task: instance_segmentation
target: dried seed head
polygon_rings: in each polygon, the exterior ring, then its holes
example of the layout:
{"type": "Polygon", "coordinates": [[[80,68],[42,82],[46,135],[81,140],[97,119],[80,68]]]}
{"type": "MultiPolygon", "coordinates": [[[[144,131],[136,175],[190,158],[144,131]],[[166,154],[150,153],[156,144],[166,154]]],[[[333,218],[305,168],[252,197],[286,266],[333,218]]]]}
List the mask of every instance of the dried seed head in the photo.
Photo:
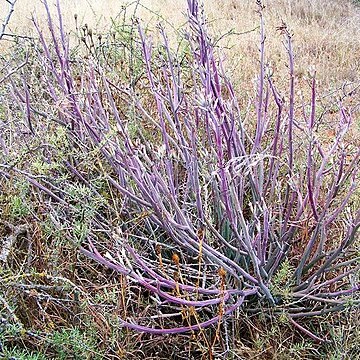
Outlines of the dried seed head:
{"type": "Polygon", "coordinates": [[[226,272],[223,267],[220,267],[218,270],[218,274],[221,278],[225,278],[226,274],[226,272]]]}
{"type": "Polygon", "coordinates": [[[179,256],[175,253],[173,253],[172,257],[172,261],[177,265],[179,265],[180,260],[179,256]]]}
{"type": "Polygon", "coordinates": [[[192,316],[196,316],[197,313],[195,308],[194,306],[190,306],[189,309],[189,315],[192,316]]]}
{"type": "Polygon", "coordinates": [[[157,244],[155,248],[156,253],[157,255],[161,254],[161,250],[162,248],[160,244],[157,244]]]}
{"type": "Polygon", "coordinates": [[[188,317],[187,310],[186,308],[182,308],[181,313],[182,318],[183,320],[187,318],[188,317]]]}
{"type": "Polygon", "coordinates": [[[77,20],[78,19],[78,15],[76,14],[74,14],[74,19],[77,20]]]}
{"type": "Polygon", "coordinates": [[[205,229],[203,228],[199,228],[197,232],[197,237],[198,235],[199,240],[203,240],[203,239],[205,235],[205,229]]]}

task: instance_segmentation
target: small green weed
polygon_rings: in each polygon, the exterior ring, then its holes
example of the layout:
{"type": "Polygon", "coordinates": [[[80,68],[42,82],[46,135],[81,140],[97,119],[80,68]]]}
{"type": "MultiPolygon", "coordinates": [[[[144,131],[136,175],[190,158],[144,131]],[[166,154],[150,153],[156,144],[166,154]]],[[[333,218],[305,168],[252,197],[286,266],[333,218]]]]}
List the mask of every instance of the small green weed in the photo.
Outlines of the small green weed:
{"type": "Polygon", "coordinates": [[[95,334],[88,332],[83,332],[77,328],[73,328],[69,329],[63,329],[59,331],[54,332],[49,340],[50,343],[53,347],[56,353],[56,359],[60,360],[73,359],[79,360],[92,359],[102,359],[101,355],[97,349],[97,342],[96,344],[95,334]]]}
{"type": "Polygon", "coordinates": [[[19,219],[27,216],[31,213],[29,207],[25,201],[24,198],[18,195],[15,195],[10,198],[10,216],[14,219],[19,219]]]}
{"type": "Polygon", "coordinates": [[[46,358],[43,354],[36,352],[30,352],[24,349],[19,349],[21,348],[16,347],[11,350],[10,350],[5,347],[3,354],[0,354],[0,355],[4,356],[3,360],[46,360],[46,358]]]}

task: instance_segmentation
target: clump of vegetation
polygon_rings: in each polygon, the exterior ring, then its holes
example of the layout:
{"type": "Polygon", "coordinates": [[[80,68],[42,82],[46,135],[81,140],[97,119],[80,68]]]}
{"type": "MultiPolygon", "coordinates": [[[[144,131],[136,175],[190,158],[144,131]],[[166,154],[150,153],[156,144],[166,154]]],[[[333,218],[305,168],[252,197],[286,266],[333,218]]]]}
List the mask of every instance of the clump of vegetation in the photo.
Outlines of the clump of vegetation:
{"type": "MultiPolygon", "coordinates": [[[[130,27],[120,27],[106,41],[86,26],[80,28],[80,46],[72,52],[64,27],[58,3],[57,26],[45,0],[50,39],[46,38],[34,19],[40,40],[32,44],[31,66],[8,82],[14,100],[11,105],[24,119],[14,118],[7,123],[2,142],[4,157],[0,169],[7,192],[0,200],[3,204],[4,236],[16,253],[7,254],[1,271],[6,293],[1,299],[7,311],[1,341],[17,350],[24,346],[60,358],[136,358],[142,352],[148,358],[153,356],[151,348],[157,340],[164,354],[181,358],[254,356],[255,348],[260,353],[270,346],[286,356],[301,356],[318,346],[331,351],[330,339],[339,338],[337,333],[315,325],[312,318],[341,313],[352,314],[359,304],[359,243],[357,237],[360,220],[357,186],[360,150],[346,139],[354,112],[342,102],[334,104],[337,114],[334,139],[330,144],[317,133],[317,120],[334,112],[318,114],[315,70],[310,72],[311,98],[298,103],[296,97],[295,64],[291,33],[284,23],[278,29],[284,40],[289,72],[288,89],[278,88],[266,59],[266,41],[262,3],[257,4],[260,26],[260,54],[256,93],[248,108],[243,108],[208,31],[203,11],[197,0],[188,0],[188,29],[182,33],[183,44],[175,50],[171,47],[164,28],[159,26],[160,42],[154,45],[140,23],[132,22],[130,27]],[[292,326],[292,346],[285,348],[284,343],[292,326]],[[261,324],[271,332],[262,338],[253,333],[262,333],[261,324]],[[238,334],[244,332],[243,349],[238,346],[238,334]],[[12,188],[7,184],[23,184],[12,188]]],[[[350,344],[347,348],[349,357],[356,351],[350,344]]]]}

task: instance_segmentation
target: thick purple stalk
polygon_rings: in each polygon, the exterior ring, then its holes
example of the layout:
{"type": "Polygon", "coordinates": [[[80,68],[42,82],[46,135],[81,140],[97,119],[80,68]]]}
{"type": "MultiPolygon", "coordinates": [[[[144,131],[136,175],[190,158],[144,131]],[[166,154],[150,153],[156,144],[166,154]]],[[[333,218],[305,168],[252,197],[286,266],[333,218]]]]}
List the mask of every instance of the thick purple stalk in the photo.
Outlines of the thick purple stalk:
{"type": "Polygon", "coordinates": [[[246,294],[238,300],[235,304],[228,307],[222,315],[219,315],[206,321],[193,325],[181,327],[174,327],[166,329],[158,329],[150,327],[143,326],[129,322],[124,321],[120,319],[120,323],[128,328],[130,328],[140,332],[145,332],[147,333],[161,335],[182,333],[186,332],[199,330],[205,328],[209,326],[217,323],[225,317],[229,315],[241,306],[246,296],[255,294],[255,290],[248,290],[246,294]]]}
{"type": "Polygon", "coordinates": [[[313,131],[315,123],[316,101],[316,88],[315,73],[312,83],[312,88],[311,111],[309,123],[308,129],[309,128],[310,143],[308,147],[307,173],[307,180],[308,196],[311,207],[315,219],[317,222],[319,218],[317,212],[316,205],[314,197],[313,189],[314,179],[312,170],[313,164],[312,153],[314,148],[314,144],[313,137],[314,136],[313,131]]]}
{"type": "Polygon", "coordinates": [[[260,27],[260,67],[258,83],[258,92],[256,102],[257,121],[256,126],[255,138],[252,152],[256,152],[259,149],[263,133],[265,119],[264,118],[263,109],[264,105],[263,102],[265,78],[265,33],[264,26],[263,9],[261,5],[259,5],[260,27]]]}

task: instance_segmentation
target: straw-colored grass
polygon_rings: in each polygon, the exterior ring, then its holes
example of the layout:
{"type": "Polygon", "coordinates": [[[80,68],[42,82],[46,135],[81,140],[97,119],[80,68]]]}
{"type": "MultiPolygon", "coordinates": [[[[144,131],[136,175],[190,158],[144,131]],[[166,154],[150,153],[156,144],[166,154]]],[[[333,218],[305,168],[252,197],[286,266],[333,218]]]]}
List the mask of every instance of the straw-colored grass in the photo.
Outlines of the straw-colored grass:
{"type": "MultiPolygon", "coordinates": [[[[268,59],[281,79],[285,77],[284,58],[282,39],[277,29],[284,21],[293,32],[296,58],[297,81],[302,82],[306,78],[308,67],[315,66],[320,84],[324,89],[333,88],[345,82],[355,82],[359,80],[360,59],[358,55],[360,51],[360,7],[350,0],[302,0],[298,1],[284,0],[264,0],[266,21],[268,59]]],[[[250,84],[258,61],[258,17],[256,11],[256,0],[227,0],[221,1],[205,0],[205,9],[213,32],[218,38],[233,30],[219,42],[220,46],[231,48],[226,53],[228,68],[235,72],[235,79],[250,84]],[[245,34],[240,34],[253,29],[255,30],[245,34]]],[[[102,1],[94,0],[60,0],[65,24],[69,31],[75,29],[74,14],[78,15],[80,21],[99,31],[105,31],[109,24],[120,12],[122,6],[137,1],[111,0],[102,1]]],[[[186,0],[142,0],[135,13],[146,23],[158,22],[157,13],[176,28],[182,25],[185,18],[186,0]]],[[[34,11],[39,19],[43,19],[44,11],[40,0],[18,0],[14,13],[8,29],[19,34],[32,32],[31,15],[34,11]]],[[[132,15],[135,5],[128,9],[128,15],[132,15]]],[[[4,11],[4,6],[1,10],[1,16],[4,11]]]]}

